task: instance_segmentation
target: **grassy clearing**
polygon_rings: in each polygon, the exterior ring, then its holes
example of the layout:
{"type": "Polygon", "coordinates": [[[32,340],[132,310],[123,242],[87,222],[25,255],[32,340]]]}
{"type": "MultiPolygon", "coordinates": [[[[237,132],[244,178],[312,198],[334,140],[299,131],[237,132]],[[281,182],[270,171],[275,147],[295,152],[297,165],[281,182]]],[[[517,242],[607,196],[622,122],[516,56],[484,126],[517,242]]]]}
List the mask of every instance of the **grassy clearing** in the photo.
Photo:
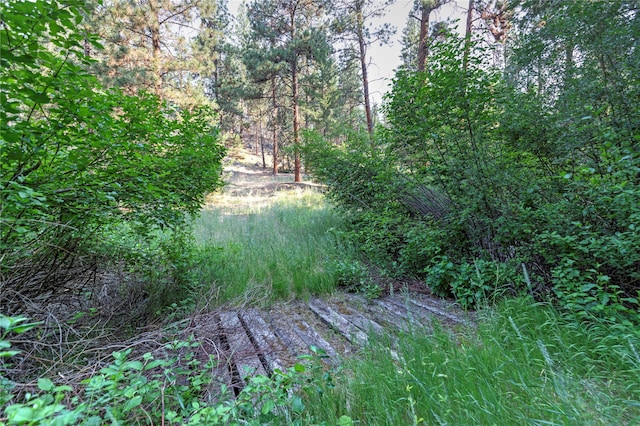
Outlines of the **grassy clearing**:
{"type": "Polygon", "coordinates": [[[309,408],[312,419],[333,421],[346,413],[359,424],[382,425],[418,424],[485,425],[537,424],[542,425],[603,425],[640,424],[640,359],[637,350],[640,346],[639,334],[631,326],[627,329],[614,329],[602,323],[584,326],[563,318],[550,307],[522,299],[505,303],[481,322],[478,330],[456,335],[441,329],[432,336],[426,336],[421,329],[398,337],[398,360],[391,356],[388,341],[377,341],[356,359],[347,360],[329,388],[325,387],[322,393],[312,393],[309,408]]]}
{"type": "Polygon", "coordinates": [[[204,209],[195,225],[195,235],[201,258],[198,282],[206,284],[202,291],[210,303],[218,304],[227,302],[267,305],[274,300],[284,300],[333,291],[335,284],[333,276],[327,268],[332,260],[339,256],[344,256],[344,250],[328,230],[338,224],[338,217],[325,202],[321,194],[302,190],[275,192],[268,203],[247,203],[247,197],[236,197],[232,207],[227,202],[224,207],[204,209]]]}

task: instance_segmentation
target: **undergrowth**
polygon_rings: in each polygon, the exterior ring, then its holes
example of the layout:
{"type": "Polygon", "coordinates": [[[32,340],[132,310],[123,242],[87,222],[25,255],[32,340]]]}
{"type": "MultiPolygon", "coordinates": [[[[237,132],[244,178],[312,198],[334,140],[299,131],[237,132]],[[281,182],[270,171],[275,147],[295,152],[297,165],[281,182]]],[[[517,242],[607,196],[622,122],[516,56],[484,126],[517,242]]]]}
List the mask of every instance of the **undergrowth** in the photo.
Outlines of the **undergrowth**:
{"type": "MultiPolygon", "coordinates": [[[[303,357],[297,365],[285,370],[277,370],[269,377],[258,375],[246,378],[246,386],[236,395],[224,384],[217,383],[213,373],[218,361],[211,357],[205,363],[195,355],[200,344],[191,339],[166,342],[161,348],[162,357],[149,352],[137,357],[132,356],[132,348],[112,352],[112,361],[81,382],[72,385],[55,383],[60,381],[59,377],[41,377],[33,384],[18,384],[5,377],[4,368],[0,369],[0,425],[129,425],[146,424],[181,425],[218,425],[305,424],[306,406],[302,396],[318,391],[318,384],[307,380],[320,366],[320,355],[303,357]]],[[[15,359],[17,363],[21,351],[12,349],[9,334],[22,334],[38,327],[39,323],[28,323],[25,317],[8,317],[0,315],[0,367],[4,367],[15,359]]]]}
{"type": "MultiPolygon", "coordinates": [[[[485,311],[476,328],[457,330],[436,329],[431,336],[419,328],[391,337],[372,338],[357,358],[343,360],[341,366],[329,368],[321,363],[321,353],[306,357],[290,369],[275,372],[271,377],[259,376],[249,379],[243,391],[234,398],[224,386],[215,396],[211,391],[213,359],[206,363],[189,354],[199,346],[190,340],[167,342],[167,352],[182,348],[183,358],[170,357],[158,358],[149,353],[134,359],[127,350],[114,352],[112,362],[75,387],[55,384],[60,378],[41,377],[28,393],[15,394],[16,385],[0,375],[2,390],[0,394],[0,424],[156,424],[297,424],[340,425],[365,424],[375,425],[424,424],[543,424],[547,425],[590,424],[594,425],[637,424],[640,419],[640,335],[632,326],[595,320],[587,324],[562,315],[550,305],[523,298],[504,302],[495,310],[485,311]]],[[[0,339],[0,358],[9,363],[17,354],[11,347],[9,332],[24,332],[38,325],[0,316],[4,331],[0,339]]]]}
{"type": "Polygon", "coordinates": [[[285,300],[333,291],[335,280],[329,267],[332,262],[349,254],[347,249],[341,246],[329,229],[339,225],[339,220],[334,212],[325,202],[320,194],[306,192],[295,192],[279,199],[270,206],[252,209],[236,210],[229,214],[229,209],[204,209],[195,224],[195,232],[199,255],[198,281],[202,284],[202,298],[219,304],[227,302],[267,304],[274,300],[285,300]]]}
{"type": "Polygon", "coordinates": [[[640,344],[640,335],[633,327],[608,324],[600,321],[584,324],[564,317],[548,305],[525,299],[516,299],[502,304],[496,312],[488,311],[476,330],[467,330],[456,335],[442,328],[429,337],[420,329],[399,336],[397,342],[381,339],[375,342],[357,358],[346,361],[332,389],[317,395],[311,404],[311,416],[316,419],[333,419],[346,410],[356,423],[376,425],[423,424],[457,425],[468,424],[537,424],[556,425],[579,424],[637,424],[640,419],[640,360],[637,349],[640,344]]]}

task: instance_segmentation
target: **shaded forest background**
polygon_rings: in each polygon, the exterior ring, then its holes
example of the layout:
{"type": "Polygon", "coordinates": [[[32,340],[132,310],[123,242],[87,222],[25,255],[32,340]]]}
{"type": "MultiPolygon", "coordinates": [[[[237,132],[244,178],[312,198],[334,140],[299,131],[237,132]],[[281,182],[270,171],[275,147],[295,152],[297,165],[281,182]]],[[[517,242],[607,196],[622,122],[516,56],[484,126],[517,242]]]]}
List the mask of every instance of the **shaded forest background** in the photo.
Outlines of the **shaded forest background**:
{"type": "Polygon", "coordinates": [[[78,279],[98,272],[103,265],[121,265],[156,279],[158,307],[174,299],[190,278],[188,217],[197,212],[206,194],[220,186],[219,174],[225,149],[245,142],[262,155],[264,167],[293,172],[297,182],[305,171],[329,186],[328,193],[350,223],[342,235],[363,252],[363,261],[391,276],[419,278],[436,294],[455,297],[466,308],[497,296],[527,292],[538,297],[550,297],[579,315],[637,314],[640,273],[639,126],[640,17],[635,2],[618,0],[596,2],[469,0],[464,33],[455,32],[453,22],[435,22],[431,17],[446,1],[417,0],[403,31],[402,61],[390,92],[379,109],[371,103],[368,86],[369,46],[388,42],[392,27],[372,25],[393,3],[367,0],[300,0],[247,2],[233,18],[222,0],[106,0],[102,2],[9,2],[2,7],[1,169],[0,304],[7,312],[19,311],[25,300],[51,300],[78,286],[78,279]],[[128,254],[121,241],[134,241],[146,247],[128,254]],[[150,272],[145,266],[151,256],[163,267],[150,272]]]}

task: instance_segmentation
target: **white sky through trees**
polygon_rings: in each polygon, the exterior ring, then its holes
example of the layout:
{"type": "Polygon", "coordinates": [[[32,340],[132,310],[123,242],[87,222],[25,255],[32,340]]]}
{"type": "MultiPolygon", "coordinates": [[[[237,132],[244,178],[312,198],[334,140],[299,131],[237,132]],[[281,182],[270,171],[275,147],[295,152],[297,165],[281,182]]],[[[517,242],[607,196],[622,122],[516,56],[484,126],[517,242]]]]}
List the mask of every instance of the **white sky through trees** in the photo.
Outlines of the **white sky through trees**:
{"type": "MultiPolygon", "coordinates": [[[[395,27],[396,31],[389,45],[381,46],[377,43],[370,46],[368,52],[370,57],[369,74],[372,103],[380,105],[383,95],[389,90],[394,71],[401,63],[400,55],[402,31],[405,26],[413,4],[413,0],[398,0],[388,8],[388,14],[373,24],[389,23],[395,27]]],[[[455,0],[432,13],[431,23],[447,20],[447,18],[462,20],[469,0],[455,0]]],[[[235,16],[242,0],[229,0],[228,5],[229,12],[235,16]]]]}

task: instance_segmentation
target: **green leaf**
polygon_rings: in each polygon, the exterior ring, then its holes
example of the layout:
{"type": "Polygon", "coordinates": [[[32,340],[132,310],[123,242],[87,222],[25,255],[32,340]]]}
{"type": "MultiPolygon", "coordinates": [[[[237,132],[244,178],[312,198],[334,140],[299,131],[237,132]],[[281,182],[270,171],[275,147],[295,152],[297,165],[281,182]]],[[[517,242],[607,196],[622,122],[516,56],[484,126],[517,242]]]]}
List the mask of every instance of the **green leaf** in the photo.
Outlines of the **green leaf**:
{"type": "Polygon", "coordinates": [[[266,401],[265,402],[263,405],[261,410],[262,414],[266,414],[265,415],[270,413],[274,410],[275,406],[275,402],[271,399],[266,401]]]}
{"type": "Polygon", "coordinates": [[[165,365],[164,364],[167,362],[163,360],[153,360],[145,366],[144,371],[149,370],[159,366],[165,365]]]}
{"type": "MultiPolygon", "coordinates": [[[[28,318],[22,317],[12,317],[0,315],[0,328],[11,332],[12,331],[18,333],[24,332],[18,328],[17,324],[21,323],[28,320],[28,318]]],[[[32,328],[40,324],[40,322],[35,322],[37,323],[32,323],[23,325],[23,326],[28,326],[32,328]]]]}
{"type": "Polygon", "coordinates": [[[70,392],[74,389],[70,386],[66,385],[62,385],[60,386],[56,386],[54,390],[57,392],[70,392]]]}
{"type": "Polygon", "coordinates": [[[41,93],[33,91],[29,91],[27,95],[29,99],[30,99],[36,103],[41,104],[45,104],[50,102],[50,99],[46,93],[41,93]]]}
{"type": "Polygon", "coordinates": [[[141,404],[142,400],[142,396],[138,395],[129,400],[125,405],[123,409],[123,412],[127,412],[141,404]]]}
{"type": "Polygon", "coordinates": [[[119,373],[121,371],[117,369],[112,367],[113,366],[107,366],[109,367],[105,367],[100,370],[101,373],[109,376],[113,376],[119,373]]]}
{"type": "Polygon", "coordinates": [[[0,315],[0,328],[3,329],[8,330],[9,328],[12,324],[11,318],[3,315],[0,315]]]}
{"type": "Polygon", "coordinates": [[[292,400],[292,410],[297,413],[299,414],[303,412],[305,408],[304,402],[302,400],[299,396],[294,396],[292,400]]]}
{"type": "Polygon", "coordinates": [[[38,381],[38,387],[39,389],[47,392],[52,390],[54,388],[54,384],[50,379],[46,378],[39,378],[38,381]]]}
{"type": "Polygon", "coordinates": [[[126,364],[126,366],[130,369],[139,371],[143,369],[143,363],[140,361],[131,361],[126,364]]]}
{"type": "Polygon", "coordinates": [[[12,424],[18,424],[29,423],[34,420],[34,411],[31,407],[16,405],[14,406],[10,406],[5,409],[6,414],[11,425],[12,424]]]}
{"type": "Polygon", "coordinates": [[[338,419],[337,426],[352,426],[354,423],[352,419],[350,417],[343,415],[338,419]]]}
{"type": "Polygon", "coordinates": [[[42,323],[38,322],[33,322],[35,323],[24,324],[17,326],[13,327],[12,331],[18,334],[20,334],[30,330],[36,327],[42,323]]]}

